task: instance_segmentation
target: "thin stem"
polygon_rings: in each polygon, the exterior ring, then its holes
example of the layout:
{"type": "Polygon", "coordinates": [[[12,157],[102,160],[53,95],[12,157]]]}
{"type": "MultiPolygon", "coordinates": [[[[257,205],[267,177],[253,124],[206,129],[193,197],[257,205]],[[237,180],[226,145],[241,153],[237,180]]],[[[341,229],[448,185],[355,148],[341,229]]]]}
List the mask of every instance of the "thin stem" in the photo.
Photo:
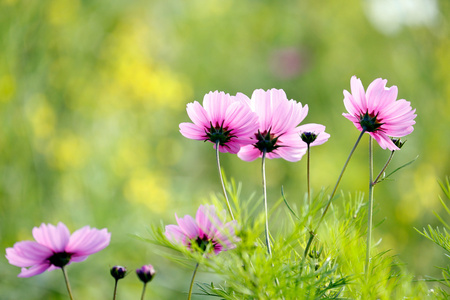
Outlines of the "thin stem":
{"type": "Polygon", "coordinates": [[[272,254],[269,236],[268,215],[267,194],[266,184],[265,165],[266,151],[265,148],[262,154],[262,168],[261,166],[262,174],[263,194],[264,199],[265,217],[265,236],[268,253],[270,255],[272,254]]]}
{"type": "Polygon", "coordinates": [[[113,300],[117,299],[116,298],[117,290],[118,283],[118,279],[115,279],[115,283],[113,296],[113,300]]]}
{"type": "Polygon", "coordinates": [[[345,163],[342,169],[334,188],[325,208],[319,221],[314,231],[310,231],[310,237],[306,246],[304,254],[306,256],[318,229],[326,214],[330,206],[336,192],[344,173],[349,162],[354,152],[362,137],[366,130],[362,130],[345,163]]]}
{"type": "Polygon", "coordinates": [[[66,285],[69,295],[70,299],[73,300],[73,296],[72,292],[68,278],[66,270],[64,267],[61,267],[64,277],[66,285]]]}
{"type": "Polygon", "coordinates": [[[191,299],[192,292],[194,281],[199,265],[199,263],[197,263],[194,270],[191,281],[189,290],[188,299],[189,300],[191,299]]]}
{"type": "Polygon", "coordinates": [[[232,220],[235,220],[231,207],[229,201],[224,183],[223,176],[221,169],[220,161],[219,156],[219,141],[216,141],[216,158],[219,175],[219,177],[221,182],[222,188],[226,202],[228,210],[231,216],[232,220]]]}
{"type": "Polygon", "coordinates": [[[144,283],[141,297],[141,300],[144,300],[145,293],[146,289],[146,285],[148,284],[144,283]]]}
{"type": "Polygon", "coordinates": [[[386,163],[376,178],[373,182],[373,186],[374,185],[378,183],[380,178],[384,172],[391,161],[394,155],[395,151],[391,151],[391,153],[386,163]]]}
{"type": "Polygon", "coordinates": [[[371,237],[372,235],[372,222],[373,200],[373,191],[375,183],[373,181],[373,164],[372,137],[369,137],[369,189],[368,212],[368,228],[367,237],[366,256],[365,269],[365,273],[367,276],[369,272],[370,260],[371,237]]]}
{"type": "Polygon", "coordinates": [[[310,210],[311,208],[312,202],[311,198],[310,185],[310,154],[311,152],[310,145],[308,142],[307,147],[307,190],[309,205],[310,210]]]}

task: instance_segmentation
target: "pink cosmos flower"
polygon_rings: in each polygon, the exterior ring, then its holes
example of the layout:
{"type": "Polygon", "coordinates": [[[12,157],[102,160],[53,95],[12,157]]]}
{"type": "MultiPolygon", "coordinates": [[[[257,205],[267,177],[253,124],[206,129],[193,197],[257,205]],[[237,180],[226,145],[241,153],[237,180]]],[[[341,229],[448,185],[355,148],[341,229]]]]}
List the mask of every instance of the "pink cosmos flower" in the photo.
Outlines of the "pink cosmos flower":
{"type": "Polygon", "coordinates": [[[22,268],[21,272],[17,277],[31,277],[42,273],[47,270],[49,271],[63,267],[73,262],[80,262],[86,259],[90,255],[103,249],[109,245],[111,234],[105,229],[100,230],[86,226],[76,231],[71,235],[66,226],[60,222],[57,226],[42,223],[40,227],[34,227],[32,231],[33,236],[36,241],[24,241],[18,242],[11,248],[6,248],[6,257],[11,264],[22,268]]]}
{"type": "Polygon", "coordinates": [[[198,140],[209,141],[215,144],[219,142],[219,152],[227,152],[235,154],[238,152],[242,145],[250,144],[253,142],[248,137],[253,133],[257,127],[257,117],[240,98],[216,91],[205,95],[203,101],[203,106],[197,101],[187,104],[187,112],[193,123],[182,123],[179,125],[181,134],[188,138],[198,140]]]}
{"type": "Polygon", "coordinates": [[[414,119],[416,115],[409,102],[403,99],[397,100],[397,95],[398,91],[396,85],[386,89],[387,80],[379,78],[374,80],[369,86],[365,93],[361,80],[354,76],[351,79],[351,94],[344,89],[344,104],[348,112],[342,115],[352,121],[358,130],[365,130],[374,138],[383,149],[396,150],[400,150],[392,141],[389,137],[402,137],[412,132],[415,123],[414,119]]]}
{"type": "Polygon", "coordinates": [[[168,225],[165,229],[165,235],[172,243],[180,243],[189,249],[194,251],[193,242],[203,251],[213,251],[216,255],[222,251],[226,251],[236,247],[234,243],[239,240],[234,233],[234,228],[236,225],[236,221],[233,221],[223,224],[215,212],[215,207],[212,205],[201,205],[196,214],[195,221],[191,216],[187,215],[183,218],[178,218],[175,213],[178,225],[168,225]]]}
{"type": "Polygon", "coordinates": [[[242,94],[236,95],[242,98],[246,98],[246,102],[257,115],[259,119],[259,127],[252,133],[251,137],[253,144],[242,147],[238,154],[241,159],[247,161],[252,161],[262,156],[263,152],[266,151],[266,158],[281,158],[292,162],[299,161],[306,152],[307,146],[300,138],[300,127],[296,127],[306,116],[308,112],[308,105],[303,106],[294,100],[288,100],[284,90],[273,89],[266,91],[258,89],[253,92],[251,99],[242,94]]]}
{"type": "Polygon", "coordinates": [[[330,136],[331,135],[325,132],[325,127],[324,125],[311,123],[312,124],[307,124],[299,126],[300,133],[301,139],[306,143],[311,145],[309,146],[315,146],[320,145],[324,143],[329,139],[330,136]]]}

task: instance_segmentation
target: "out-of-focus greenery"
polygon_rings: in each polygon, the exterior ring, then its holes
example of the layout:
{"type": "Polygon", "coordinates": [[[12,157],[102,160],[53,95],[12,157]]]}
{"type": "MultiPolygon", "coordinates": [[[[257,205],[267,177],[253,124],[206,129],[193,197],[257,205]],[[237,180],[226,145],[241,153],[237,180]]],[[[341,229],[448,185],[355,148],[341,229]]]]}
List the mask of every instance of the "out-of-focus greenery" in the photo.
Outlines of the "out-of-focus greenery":
{"type": "MultiPolygon", "coordinates": [[[[178,123],[189,120],[185,112],[185,105],[213,90],[251,94],[254,89],[283,88],[289,97],[308,105],[311,111],[305,121],[325,124],[331,137],[327,143],[312,150],[312,183],[315,191],[331,188],[358,134],[353,125],[340,115],[344,112],[342,89],[350,89],[350,76],[357,75],[366,87],[374,78],[388,78],[388,86],[398,85],[400,97],[410,101],[417,112],[415,129],[401,151],[395,155],[391,169],[419,156],[418,160],[375,189],[376,223],[386,220],[374,230],[375,239],[383,238],[380,248],[390,249],[418,276],[439,274],[433,266],[443,262],[440,250],[413,230],[437,221],[432,212],[440,209],[438,179],[450,174],[450,141],[448,137],[450,102],[450,42],[449,25],[450,3],[445,0],[409,1],[417,5],[407,6],[401,1],[361,0],[337,1],[250,1],[224,0],[156,1],[47,0],[37,1],[0,0],[0,228],[1,248],[11,247],[18,240],[31,239],[31,229],[41,224],[62,221],[73,231],[85,225],[108,229],[112,234],[111,246],[82,263],[68,267],[75,295],[78,299],[102,299],[112,297],[113,281],[109,274],[109,267],[120,263],[132,270],[151,262],[159,273],[149,285],[149,298],[175,299],[187,291],[190,271],[171,264],[154,253],[152,247],[135,238],[134,234],[145,235],[149,226],[163,220],[164,224],[174,223],[174,215],[193,214],[199,205],[220,190],[212,145],[185,139],[178,133],[178,123]]],[[[66,299],[66,293],[61,274],[56,271],[27,279],[16,278],[20,270],[1,258],[0,293],[2,299],[66,299]]],[[[279,198],[282,184],[290,199],[302,199],[305,191],[305,160],[296,163],[274,160],[267,163],[269,196],[272,202],[279,198]]],[[[248,164],[229,154],[221,158],[227,175],[243,183],[244,197],[260,190],[260,160],[248,164]]],[[[368,191],[367,136],[351,162],[340,186],[345,191],[368,191]]],[[[131,273],[122,283],[120,294],[127,298],[139,297],[140,283],[131,273]]],[[[375,167],[381,168],[390,153],[375,146],[375,167]]]]}

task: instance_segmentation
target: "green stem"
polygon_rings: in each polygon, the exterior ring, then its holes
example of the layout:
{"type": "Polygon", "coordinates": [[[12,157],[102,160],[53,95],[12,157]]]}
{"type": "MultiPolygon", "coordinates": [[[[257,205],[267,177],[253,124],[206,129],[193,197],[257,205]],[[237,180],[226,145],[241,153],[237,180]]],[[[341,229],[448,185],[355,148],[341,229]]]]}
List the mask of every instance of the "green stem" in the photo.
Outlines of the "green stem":
{"type": "Polygon", "coordinates": [[[189,300],[191,299],[192,292],[194,281],[199,265],[199,263],[197,263],[194,270],[191,281],[189,290],[188,299],[189,300]]]}
{"type": "Polygon", "coordinates": [[[268,215],[267,194],[266,184],[265,165],[266,151],[265,148],[262,154],[262,165],[261,169],[262,173],[263,195],[264,200],[265,216],[265,236],[268,253],[270,255],[272,254],[269,236],[268,215]]]}
{"type": "Polygon", "coordinates": [[[310,183],[310,145],[308,142],[307,147],[307,191],[309,204],[309,208],[311,211],[312,199],[311,201],[310,183]]]}
{"type": "Polygon", "coordinates": [[[117,299],[116,298],[117,290],[118,283],[118,279],[115,279],[115,283],[113,295],[113,300],[117,299]]]}
{"type": "Polygon", "coordinates": [[[320,219],[317,225],[316,226],[315,230],[311,231],[310,232],[310,237],[308,241],[307,245],[305,249],[304,256],[308,255],[307,254],[318,229],[325,216],[330,206],[336,192],[344,173],[349,162],[354,152],[362,137],[366,130],[362,130],[345,163],[343,167],[329,199],[320,219]]]}
{"type": "Polygon", "coordinates": [[[228,210],[231,216],[232,220],[235,220],[231,207],[229,201],[224,183],[223,176],[221,169],[220,161],[219,156],[219,141],[216,141],[216,158],[219,175],[219,177],[221,182],[222,188],[226,202],[228,210]]]}
{"type": "Polygon", "coordinates": [[[396,150],[392,150],[390,155],[386,163],[382,169],[379,173],[375,180],[373,181],[373,185],[377,184],[378,183],[380,178],[384,172],[391,161],[394,155],[395,151],[396,150]]]}
{"type": "Polygon", "coordinates": [[[367,239],[366,254],[365,269],[365,273],[367,276],[369,272],[370,260],[371,239],[372,233],[372,222],[373,200],[373,195],[375,182],[374,184],[373,179],[373,164],[372,137],[369,137],[369,189],[368,212],[368,226],[367,239]]]}
{"type": "Polygon", "coordinates": [[[66,270],[64,267],[61,267],[64,277],[66,285],[69,295],[70,299],[73,300],[73,296],[72,292],[68,278],[66,270]]]}
{"type": "Polygon", "coordinates": [[[141,300],[144,300],[145,293],[146,289],[146,285],[148,284],[144,283],[141,297],[141,300]]]}

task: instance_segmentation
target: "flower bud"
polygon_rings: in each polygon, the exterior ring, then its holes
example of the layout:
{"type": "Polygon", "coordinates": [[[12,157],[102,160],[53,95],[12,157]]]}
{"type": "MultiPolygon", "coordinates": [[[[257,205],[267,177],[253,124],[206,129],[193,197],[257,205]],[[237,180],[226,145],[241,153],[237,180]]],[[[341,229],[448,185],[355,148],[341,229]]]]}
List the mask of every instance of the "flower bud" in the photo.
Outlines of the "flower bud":
{"type": "Polygon", "coordinates": [[[401,139],[397,138],[399,139],[395,138],[391,138],[392,142],[400,149],[402,148],[406,141],[405,139],[405,141],[401,141],[401,139]]]}
{"type": "Polygon", "coordinates": [[[144,265],[140,268],[136,270],[136,273],[140,280],[145,284],[151,281],[156,273],[156,272],[152,265],[148,264],[150,265],[144,265]]]}
{"type": "Polygon", "coordinates": [[[120,266],[113,266],[110,271],[111,275],[117,280],[121,279],[125,277],[127,273],[126,267],[120,266]]]}
{"type": "Polygon", "coordinates": [[[313,132],[303,132],[301,135],[301,137],[302,141],[309,145],[309,144],[313,143],[316,139],[318,135],[313,132]]]}

